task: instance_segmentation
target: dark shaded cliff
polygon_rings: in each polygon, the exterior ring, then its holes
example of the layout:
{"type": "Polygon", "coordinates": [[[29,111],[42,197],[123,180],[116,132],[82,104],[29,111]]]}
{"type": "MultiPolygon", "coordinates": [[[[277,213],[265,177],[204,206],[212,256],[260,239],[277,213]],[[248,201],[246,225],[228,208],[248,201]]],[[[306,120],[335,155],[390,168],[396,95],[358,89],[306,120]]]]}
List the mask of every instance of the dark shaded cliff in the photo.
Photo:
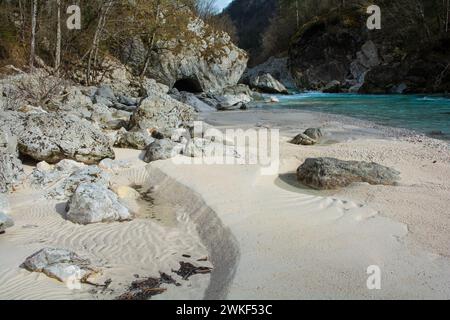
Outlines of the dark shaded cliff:
{"type": "Polygon", "coordinates": [[[366,26],[367,17],[366,6],[360,5],[351,6],[343,9],[336,8],[324,15],[315,18],[301,28],[292,40],[289,55],[289,67],[299,88],[311,90],[329,89],[329,84],[333,83],[333,90],[366,93],[441,93],[450,91],[450,33],[444,33],[436,20],[436,7],[425,1],[397,1],[379,0],[378,4],[382,10],[382,30],[369,30],[366,26]],[[336,89],[337,80],[340,88],[336,89]]]}
{"type": "Polygon", "coordinates": [[[239,43],[238,42],[239,47],[248,51],[252,57],[257,56],[261,48],[261,42],[262,36],[267,29],[271,18],[275,15],[278,1],[276,0],[234,0],[224,11],[231,19],[235,25],[238,31],[239,43]]]}

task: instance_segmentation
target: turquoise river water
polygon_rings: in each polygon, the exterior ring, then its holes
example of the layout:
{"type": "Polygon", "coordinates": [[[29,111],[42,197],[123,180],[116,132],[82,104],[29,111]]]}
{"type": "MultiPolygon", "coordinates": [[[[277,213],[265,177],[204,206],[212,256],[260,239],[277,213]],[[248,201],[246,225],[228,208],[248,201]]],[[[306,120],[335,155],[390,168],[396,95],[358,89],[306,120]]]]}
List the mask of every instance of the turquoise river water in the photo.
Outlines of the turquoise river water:
{"type": "Polygon", "coordinates": [[[338,114],[371,121],[382,125],[409,129],[426,134],[433,137],[441,139],[450,140],[450,99],[440,96],[400,95],[369,95],[347,94],[328,94],[313,92],[282,96],[277,96],[281,103],[264,105],[262,108],[268,109],[288,108],[338,114]]]}

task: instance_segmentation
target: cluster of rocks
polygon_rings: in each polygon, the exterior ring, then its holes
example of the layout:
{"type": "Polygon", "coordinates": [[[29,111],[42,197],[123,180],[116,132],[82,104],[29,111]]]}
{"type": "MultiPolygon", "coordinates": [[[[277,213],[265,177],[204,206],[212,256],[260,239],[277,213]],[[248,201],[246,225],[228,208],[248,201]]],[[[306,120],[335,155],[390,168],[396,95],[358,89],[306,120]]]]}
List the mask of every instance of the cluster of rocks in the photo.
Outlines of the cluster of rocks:
{"type": "Polygon", "coordinates": [[[208,157],[209,156],[240,158],[240,154],[236,149],[232,142],[223,140],[220,133],[216,135],[216,129],[212,130],[210,126],[204,123],[198,122],[201,126],[202,130],[201,134],[196,132],[193,125],[186,129],[180,129],[174,132],[171,138],[157,139],[146,148],[144,157],[144,161],[149,162],[160,160],[164,160],[172,158],[178,155],[183,155],[187,157],[196,158],[208,157]]]}

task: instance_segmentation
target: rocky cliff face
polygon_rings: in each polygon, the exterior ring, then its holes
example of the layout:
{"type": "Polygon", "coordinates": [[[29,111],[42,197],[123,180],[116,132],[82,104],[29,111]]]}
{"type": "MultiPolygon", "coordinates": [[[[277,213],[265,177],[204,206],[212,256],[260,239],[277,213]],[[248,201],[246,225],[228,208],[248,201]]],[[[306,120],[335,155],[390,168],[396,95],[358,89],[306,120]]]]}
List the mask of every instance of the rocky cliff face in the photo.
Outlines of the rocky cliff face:
{"type": "MultiPolygon", "coordinates": [[[[240,49],[233,44],[228,34],[214,31],[200,19],[192,19],[189,25],[187,33],[181,33],[179,37],[168,43],[160,44],[159,47],[168,48],[163,51],[152,53],[149,69],[147,74],[158,81],[171,87],[175,87],[181,91],[198,92],[221,92],[225,87],[236,85],[246,68],[248,59],[246,52],[240,49]]],[[[127,44],[122,53],[122,58],[138,71],[145,64],[146,52],[141,39],[134,39],[127,44]]]]}
{"type": "Polygon", "coordinates": [[[334,88],[339,81],[339,90],[363,93],[409,93],[432,92],[448,92],[450,88],[450,40],[438,39],[429,36],[429,29],[425,26],[423,11],[418,1],[403,1],[402,5],[388,1],[379,1],[378,5],[382,8],[382,29],[370,31],[366,26],[367,15],[364,7],[352,7],[341,10],[337,9],[324,16],[319,17],[302,27],[292,41],[289,56],[289,67],[298,87],[309,90],[322,90],[333,82],[334,88]]]}

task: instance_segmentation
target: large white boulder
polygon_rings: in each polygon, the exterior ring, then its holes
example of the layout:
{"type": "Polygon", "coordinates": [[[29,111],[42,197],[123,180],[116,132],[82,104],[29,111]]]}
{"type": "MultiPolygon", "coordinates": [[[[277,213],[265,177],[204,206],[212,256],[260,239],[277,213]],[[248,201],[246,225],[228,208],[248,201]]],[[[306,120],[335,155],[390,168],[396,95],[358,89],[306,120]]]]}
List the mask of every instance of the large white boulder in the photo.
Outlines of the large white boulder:
{"type": "Polygon", "coordinates": [[[116,194],[103,185],[102,184],[88,183],[84,183],[79,185],[67,205],[66,219],[72,222],[80,224],[87,224],[105,222],[122,221],[131,220],[133,217],[128,208],[120,202],[116,194]]]}
{"type": "Polygon", "coordinates": [[[0,115],[0,125],[9,128],[13,135],[17,136],[18,140],[18,147],[21,154],[26,155],[38,161],[45,161],[49,163],[55,163],[63,159],[71,159],[89,164],[96,163],[105,158],[114,158],[114,154],[109,137],[87,120],[81,119],[73,115],[67,115],[54,113],[42,114],[23,114],[11,112],[5,112],[0,115]]]}
{"type": "Polygon", "coordinates": [[[165,135],[170,136],[173,130],[179,127],[184,123],[194,120],[195,116],[195,112],[194,108],[178,101],[166,94],[149,96],[144,100],[143,100],[138,108],[133,114],[130,121],[130,126],[134,131],[143,130],[155,130],[165,135]]]}

